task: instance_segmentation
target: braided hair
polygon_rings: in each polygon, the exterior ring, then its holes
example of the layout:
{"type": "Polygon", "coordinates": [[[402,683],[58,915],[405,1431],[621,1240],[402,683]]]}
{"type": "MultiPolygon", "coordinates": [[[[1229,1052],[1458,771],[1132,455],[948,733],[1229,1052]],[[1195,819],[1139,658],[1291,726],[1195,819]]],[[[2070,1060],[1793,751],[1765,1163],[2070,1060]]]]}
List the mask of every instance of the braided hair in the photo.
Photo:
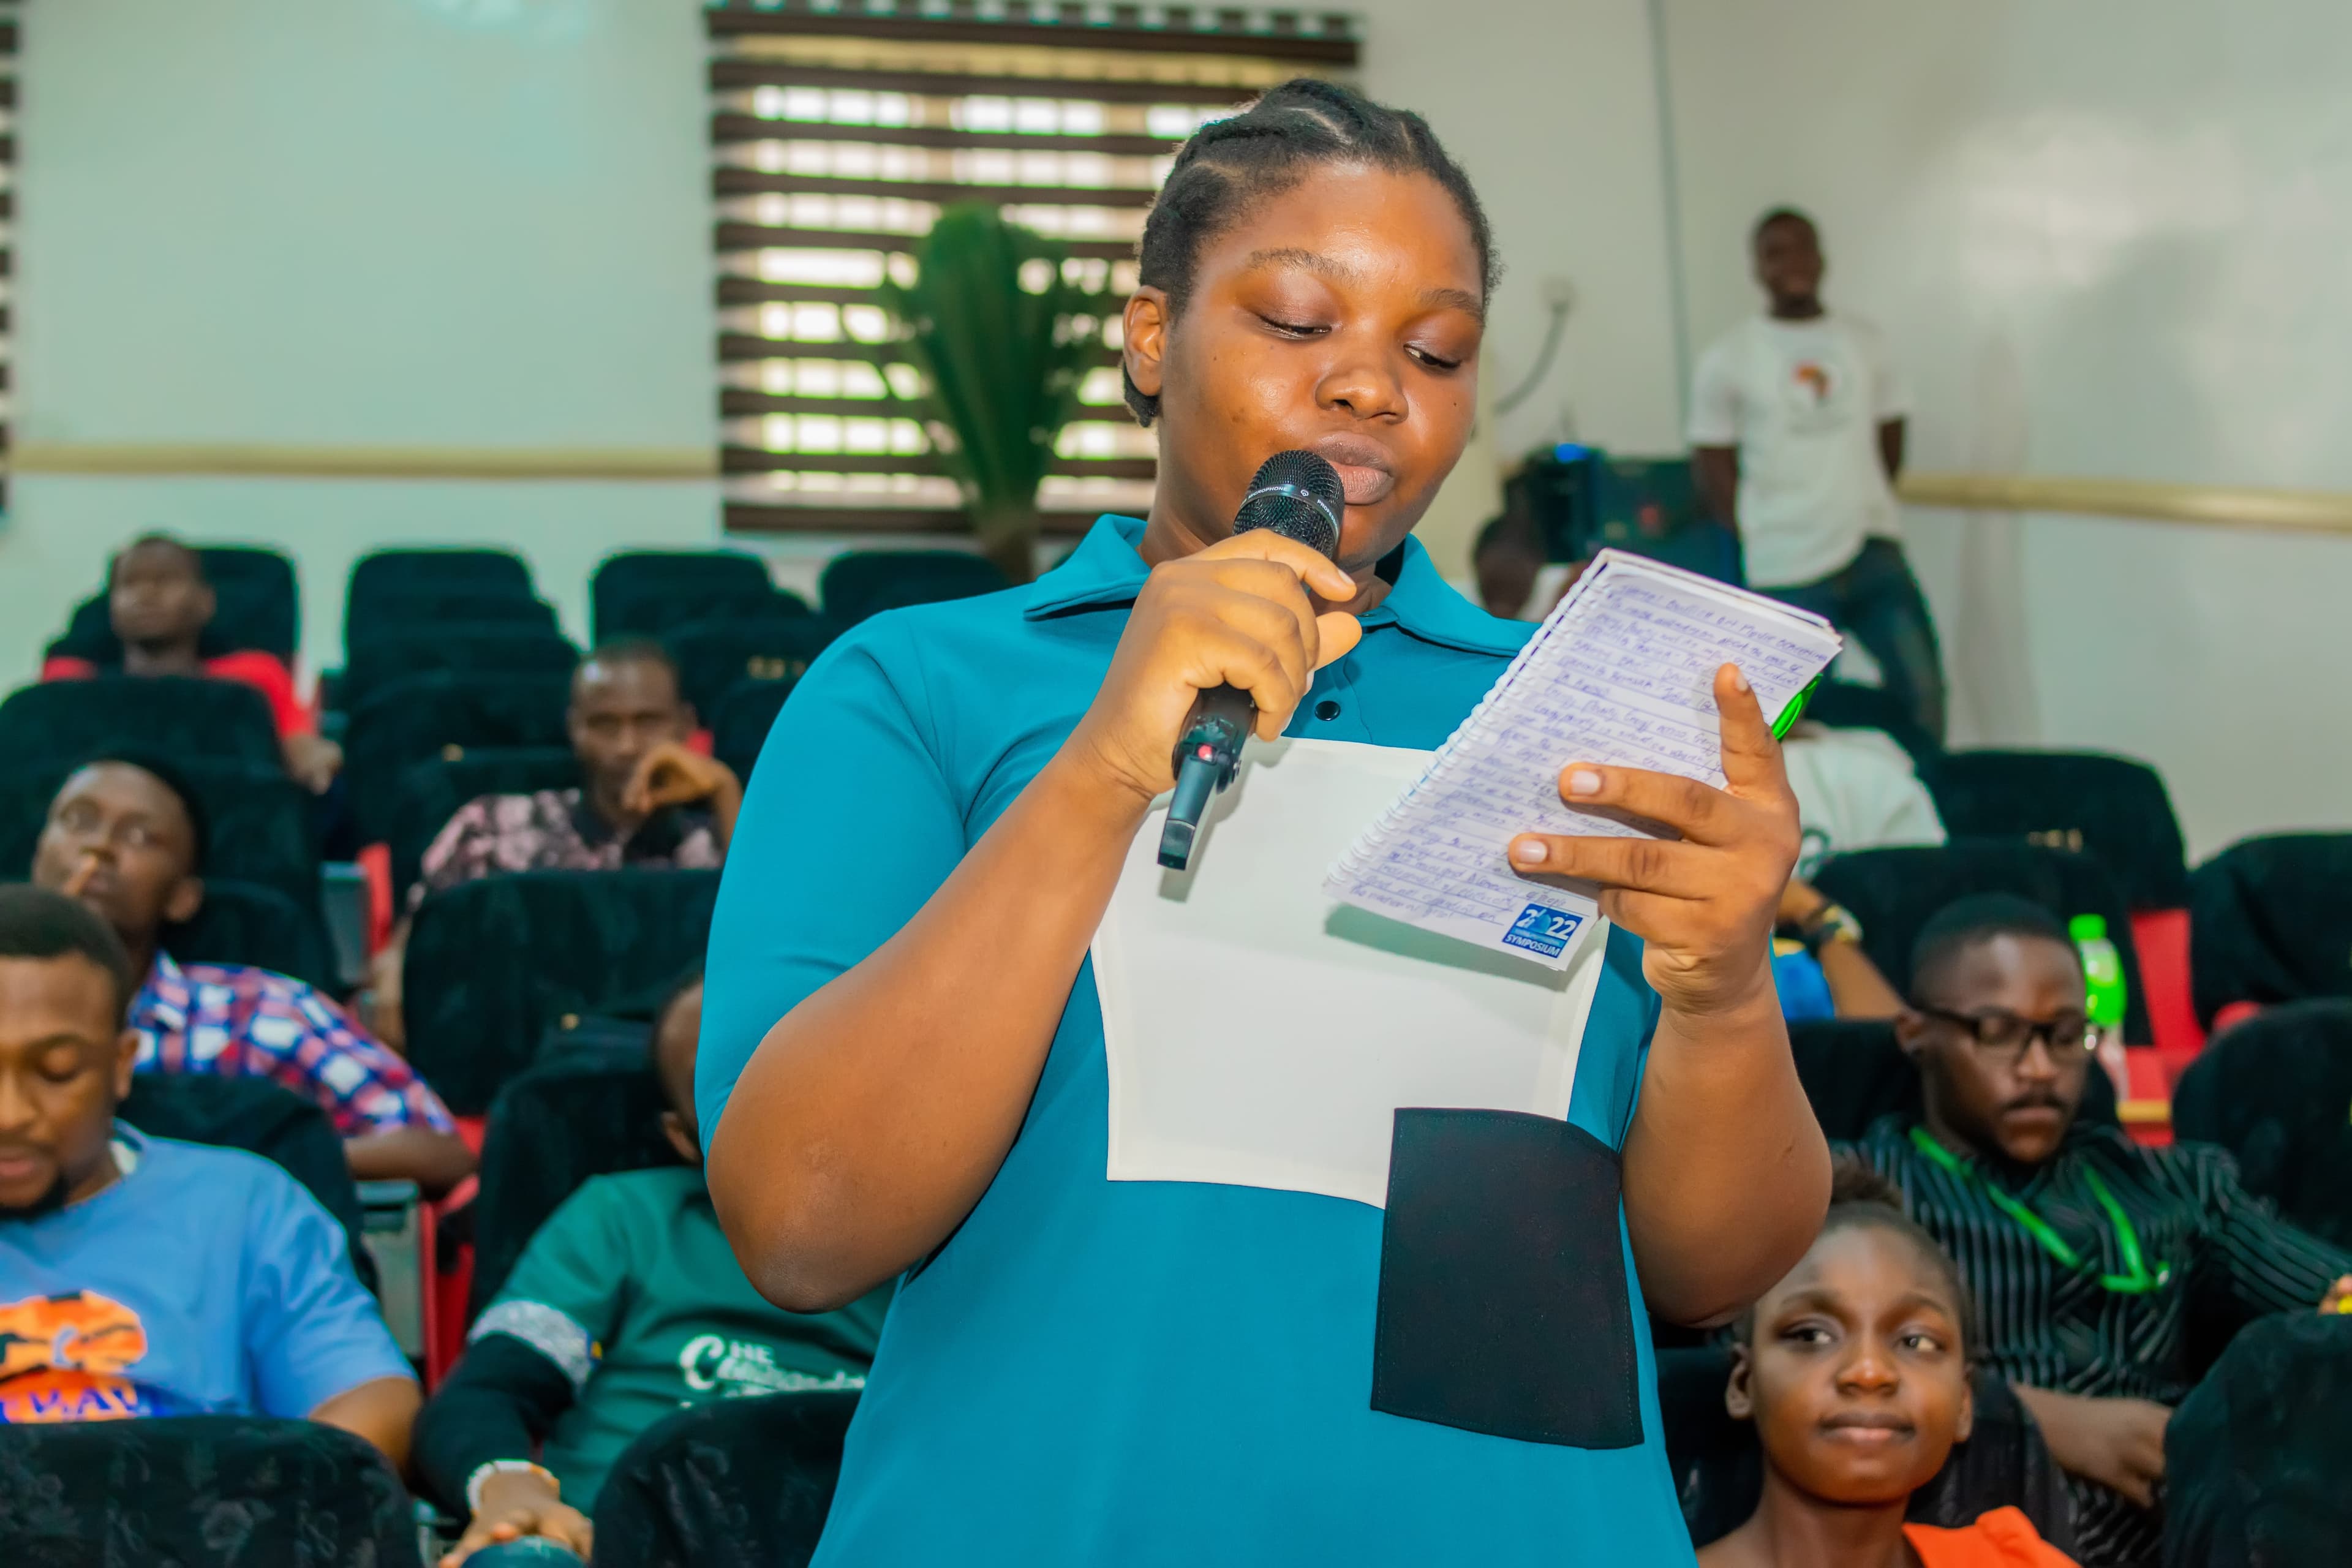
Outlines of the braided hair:
{"type": "MultiPolygon", "coordinates": [[[[1319,79],[1300,77],[1271,89],[1238,115],[1205,124],[1184,143],[1149,215],[1139,246],[1139,280],[1167,294],[1171,318],[1181,314],[1191,292],[1201,246],[1234,225],[1252,201],[1287,191],[1321,164],[1353,163],[1431,176],[1453,197],[1469,228],[1478,255],[1484,289],[1490,294],[1501,274],[1488,222],[1467,176],[1444,150],[1420,115],[1373,103],[1345,86],[1319,79]]],[[[1141,391],[1122,367],[1125,400],[1139,423],[1149,427],[1160,413],[1160,398],[1141,391]]]]}

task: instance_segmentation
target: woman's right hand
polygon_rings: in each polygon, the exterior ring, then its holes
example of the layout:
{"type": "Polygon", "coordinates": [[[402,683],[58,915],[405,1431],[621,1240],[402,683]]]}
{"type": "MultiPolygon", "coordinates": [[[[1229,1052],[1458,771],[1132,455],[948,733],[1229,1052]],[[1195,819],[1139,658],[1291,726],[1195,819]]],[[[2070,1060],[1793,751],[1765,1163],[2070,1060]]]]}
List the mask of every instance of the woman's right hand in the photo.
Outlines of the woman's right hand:
{"type": "Polygon", "coordinates": [[[1146,803],[1173,786],[1171,757],[1181,729],[1199,691],[1226,683],[1248,691],[1257,708],[1256,733],[1263,739],[1278,738],[1318,668],[1353,649],[1362,634],[1357,617],[1340,611],[1318,612],[1310,593],[1327,603],[1350,603],[1359,586],[1338,564],[1307,546],[1263,529],[1239,534],[1153,569],[1135,605],[1104,682],[1065,750],[1064,757],[1098,773],[1106,783],[1146,803]]]}
{"type": "Polygon", "coordinates": [[[565,1546],[584,1560],[591,1555],[593,1534],[590,1519],[561,1500],[557,1489],[536,1472],[518,1471],[490,1476],[481,1487],[481,1505],[456,1546],[439,1560],[437,1568],[454,1568],[487,1547],[530,1536],[543,1536],[565,1546]]]}

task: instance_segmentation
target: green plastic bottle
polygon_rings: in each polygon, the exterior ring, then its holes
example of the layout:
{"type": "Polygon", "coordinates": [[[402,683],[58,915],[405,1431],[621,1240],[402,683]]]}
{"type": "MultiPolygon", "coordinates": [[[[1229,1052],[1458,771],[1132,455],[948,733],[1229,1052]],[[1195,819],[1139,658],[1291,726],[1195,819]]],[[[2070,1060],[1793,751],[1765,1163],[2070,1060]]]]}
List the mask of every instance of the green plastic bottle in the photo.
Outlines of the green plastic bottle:
{"type": "Polygon", "coordinates": [[[2081,914],[2069,921],[2069,933],[2077,949],[2086,982],[2086,1013],[2091,1022],[2103,1027],[2112,1038],[2119,1039],[2127,1005],[2126,988],[2118,951],[2108,936],[2105,919],[2098,914],[2081,914]]]}

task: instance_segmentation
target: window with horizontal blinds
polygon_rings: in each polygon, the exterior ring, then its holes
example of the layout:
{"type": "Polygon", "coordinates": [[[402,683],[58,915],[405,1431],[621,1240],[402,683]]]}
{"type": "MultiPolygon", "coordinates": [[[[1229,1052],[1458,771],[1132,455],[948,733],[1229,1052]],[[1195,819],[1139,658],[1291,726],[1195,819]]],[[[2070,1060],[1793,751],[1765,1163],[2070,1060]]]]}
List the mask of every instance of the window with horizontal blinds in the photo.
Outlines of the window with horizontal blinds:
{"type": "MultiPolygon", "coordinates": [[[[892,398],[917,396],[920,384],[887,347],[893,328],[875,292],[885,277],[908,278],[914,250],[943,207],[978,200],[1065,244],[1074,281],[1124,292],[1135,285],[1134,244],[1177,144],[1198,126],[1296,74],[1345,74],[1357,61],[1355,28],[1347,16],[1165,7],[838,0],[756,5],[722,0],[709,6],[726,526],[737,531],[962,532],[962,500],[913,411],[892,398]]],[[[1039,500],[1048,529],[1076,532],[1104,510],[1140,512],[1150,505],[1156,444],[1127,414],[1120,394],[1117,319],[1111,319],[1082,392],[1085,411],[1065,429],[1039,500]]]]}

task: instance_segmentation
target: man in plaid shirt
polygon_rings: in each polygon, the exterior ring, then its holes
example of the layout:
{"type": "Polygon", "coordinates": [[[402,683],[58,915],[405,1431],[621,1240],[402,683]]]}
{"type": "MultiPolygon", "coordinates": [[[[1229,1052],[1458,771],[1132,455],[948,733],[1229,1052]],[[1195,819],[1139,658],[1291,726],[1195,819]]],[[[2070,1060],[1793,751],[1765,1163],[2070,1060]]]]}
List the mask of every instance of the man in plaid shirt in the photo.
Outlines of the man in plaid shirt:
{"type": "Polygon", "coordinates": [[[302,981],[247,965],[177,963],[159,946],[164,927],[192,919],[203,902],[201,808],[161,763],[109,759],[86,765],[68,779],[54,800],[34,858],[33,881],[79,900],[115,927],[145,980],[130,1010],[128,1025],[141,1038],[139,1069],[264,1076],[321,1106],[342,1137],[352,1173],[360,1179],[406,1178],[430,1194],[443,1193],[470,1173],[474,1162],[445,1107],[403,1059],[369,1036],[340,1007],[302,981]]]}

